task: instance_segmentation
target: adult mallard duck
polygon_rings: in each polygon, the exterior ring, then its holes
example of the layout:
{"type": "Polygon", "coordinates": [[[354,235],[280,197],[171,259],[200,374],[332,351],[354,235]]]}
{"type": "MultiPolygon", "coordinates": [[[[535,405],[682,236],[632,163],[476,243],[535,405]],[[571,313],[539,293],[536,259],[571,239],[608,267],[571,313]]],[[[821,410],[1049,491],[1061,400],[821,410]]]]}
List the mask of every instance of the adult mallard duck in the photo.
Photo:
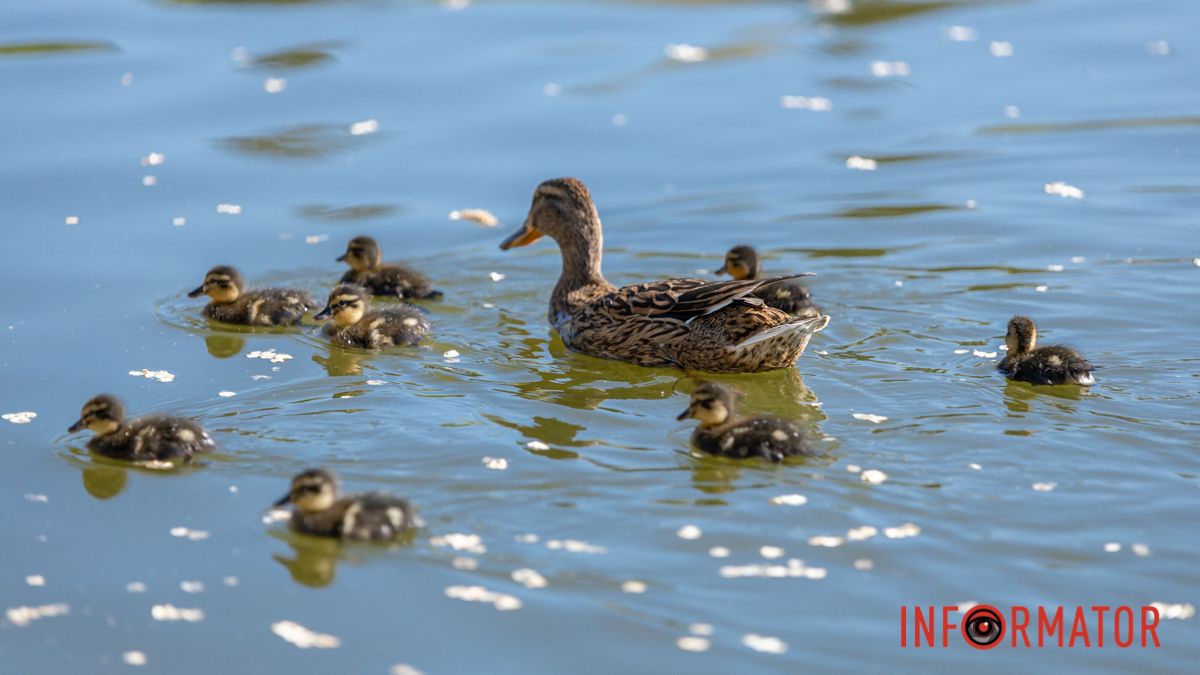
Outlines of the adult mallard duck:
{"type": "Polygon", "coordinates": [[[307,311],[317,307],[317,303],[306,290],[270,288],[248,290],[243,277],[235,268],[222,264],[209,270],[200,286],[188,293],[189,299],[208,294],[210,302],[204,310],[208,317],[219,321],[235,324],[265,326],[289,326],[299,323],[307,311]]]}
{"type": "MultiPolygon", "coordinates": [[[[795,280],[776,283],[755,292],[755,296],[761,298],[769,306],[798,317],[820,316],[821,312],[820,308],[813,304],[809,289],[795,280]]],[[[718,274],[728,273],[733,279],[758,279],[762,277],[758,254],[755,249],[747,245],[739,245],[730,249],[726,254],[724,264],[714,272],[718,274]]]]}
{"type": "Polygon", "coordinates": [[[88,443],[88,448],[97,454],[116,459],[131,461],[160,461],[178,459],[189,461],[197,454],[213,450],[216,446],[207,431],[190,419],[160,415],[148,416],[126,421],[124,405],[115,396],[103,394],[92,398],[83,406],[80,419],[67,430],[71,434],[87,428],[96,434],[88,443]]]}
{"type": "Polygon", "coordinates": [[[645,366],[663,366],[717,372],[756,372],[793,366],[804,351],[812,334],[826,327],[828,316],[796,318],[770,307],[752,294],[761,288],[791,277],[713,282],[699,279],[679,278],[616,288],[601,273],[602,225],[586,186],[574,177],[546,180],[535,190],[530,211],[521,228],[500,245],[503,250],[530,244],[546,234],[558,243],[562,258],[562,272],[551,296],[548,318],[568,348],[594,356],[626,361],[645,366]]]}
{"type": "Polygon", "coordinates": [[[677,419],[696,418],[700,423],[692,435],[692,444],[706,453],[739,459],[756,457],[778,462],[789,456],[805,455],[810,456],[817,454],[808,447],[801,430],[792,422],[774,418],[744,418],[736,415],[737,395],[732,388],[712,382],[700,382],[693,393],[688,408],[677,419]]]}
{"type": "Polygon", "coordinates": [[[308,535],[339,538],[347,540],[392,540],[403,536],[422,526],[424,522],[407,500],[384,493],[372,492],[341,496],[336,476],[330,471],[322,469],[309,469],[293,477],[289,492],[275,503],[276,508],[292,502],[296,509],[289,522],[292,530],[308,535]]]}
{"type": "Polygon", "coordinates": [[[1095,380],[1093,376],[1094,366],[1075,350],[1069,347],[1057,345],[1037,347],[1037,327],[1029,317],[1017,316],[1011,319],[1008,325],[1006,339],[1007,353],[1004,359],[998,364],[997,369],[1011,379],[1038,384],[1064,384],[1093,385],[1095,380]]]}
{"type": "Polygon", "coordinates": [[[438,299],[442,297],[442,292],[432,288],[429,279],[419,272],[396,264],[383,263],[381,251],[376,241],[369,236],[359,236],[349,240],[345,253],[337,258],[337,262],[344,262],[352,268],[342,276],[340,284],[356,284],[366,288],[376,295],[398,297],[404,299],[438,299]]]}

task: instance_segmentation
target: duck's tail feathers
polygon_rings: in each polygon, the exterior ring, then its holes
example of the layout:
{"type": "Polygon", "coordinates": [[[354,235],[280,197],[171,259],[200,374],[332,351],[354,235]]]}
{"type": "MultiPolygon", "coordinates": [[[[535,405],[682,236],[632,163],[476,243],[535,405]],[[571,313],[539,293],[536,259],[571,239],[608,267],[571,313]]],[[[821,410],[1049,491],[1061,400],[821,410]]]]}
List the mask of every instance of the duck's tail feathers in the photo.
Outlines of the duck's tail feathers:
{"type": "Polygon", "coordinates": [[[800,318],[778,325],[755,334],[732,347],[735,350],[741,350],[756,344],[785,336],[808,335],[821,331],[828,325],[830,318],[827,314],[814,317],[800,318]]]}

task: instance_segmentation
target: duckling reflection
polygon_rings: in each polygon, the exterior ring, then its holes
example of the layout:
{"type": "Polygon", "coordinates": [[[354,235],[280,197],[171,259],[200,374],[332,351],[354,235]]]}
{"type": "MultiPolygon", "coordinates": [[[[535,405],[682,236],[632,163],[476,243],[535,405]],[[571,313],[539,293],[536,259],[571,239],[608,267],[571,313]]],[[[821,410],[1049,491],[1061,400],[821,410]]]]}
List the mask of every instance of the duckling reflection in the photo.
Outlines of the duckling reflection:
{"type": "Polygon", "coordinates": [[[314,354],[312,360],[325,368],[326,374],[332,377],[357,376],[363,373],[363,363],[371,357],[370,353],[357,348],[344,347],[334,343],[329,343],[326,348],[325,356],[314,354]]]}
{"type": "MultiPolygon", "coordinates": [[[[793,278],[756,290],[753,295],[763,300],[768,306],[785,312],[796,317],[820,316],[821,312],[820,308],[813,304],[809,289],[793,278]]],[[[728,273],[736,280],[753,280],[763,278],[757,251],[749,245],[739,245],[732,248],[727,252],[723,266],[715,271],[717,275],[728,273]]]]}
{"type": "Polygon", "coordinates": [[[206,430],[189,419],[162,415],[152,415],[126,421],[124,405],[115,396],[103,394],[92,398],[83,406],[80,419],[69,428],[68,433],[74,433],[87,428],[96,435],[87,444],[88,449],[97,454],[115,459],[131,461],[175,460],[190,461],[198,454],[215,450],[215,444],[206,430]]]}
{"type": "Polygon", "coordinates": [[[404,299],[439,299],[443,296],[442,292],[433,289],[428,278],[416,271],[396,264],[383,264],[381,251],[376,241],[369,236],[358,236],[349,241],[345,254],[337,258],[337,262],[344,262],[352,268],[341,278],[340,283],[363,286],[375,295],[397,297],[404,299]]]}
{"type": "Polygon", "coordinates": [[[286,568],[294,581],[305,586],[318,588],[327,586],[335,580],[338,560],[343,550],[343,545],[338,539],[309,537],[291,538],[286,541],[293,551],[293,556],[289,558],[279,554],[273,554],[272,558],[286,568]]]}
{"type": "Polygon", "coordinates": [[[700,382],[691,396],[688,408],[677,417],[678,421],[695,417],[700,423],[692,434],[691,443],[703,452],[733,458],[760,458],[775,462],[794,456],[816,456],[816,452],[810,448],[800,428],[793,422],[781,419],[764,417],[752,418],[737,416],[737,395],[731,387],[713,382],[700,382]]]}
{"type": "Polygon", "coordinates": [[[211,334],[205,336],[205,343],[208,353],[215,358],[229,358],[238,354],[245,348],[245,340],[235,335],[221,335],[211,334]]]}
{"type": "Polygon", "coordinates": [[[1010,379],[1037,384],[1076,384],[1086,386],[1094,384],[1093,366],[1074,349],[1062,345],[1037,346],[1037,327],[1030,318],[1016,315],[1009,321],[1006,339],[1008,353],[996,368],[1010,379]]]}
{"type": "Polygon", "coordinates": [[[87,493],[99,500],[108,500],[121,494],[126,487],[128,471],[122,467],[93,464],[82,467],[81,474],[83,487],[87,493]]]}
{"type": "Polygon", "coordinates": [[[407,500],[380,492],[368,492],[342,496],[336,476],[330,471],[322,469],[309,469],[293,478],[289,492],[275,503],[276,508],[291,503],[295,508],[289,524],[293,531],[314,536],[363,541],[392,541],[410,536],[414,531],[424,525],[424,521],[407,500]]]}
{"type": "Polygon", "coordinates": [[[269,326],[287,326],[299,323],[307,311],[319,306],[307,291],[296,289],[277,289],[273,288],[248,290],[241,274],[233,267],[222,265],[209,270],[200,286],[188,293],[189,299],[208,294],[210,301],[205,308],[205,314],[212,319],[233,324],[269,326]]]}
{"type": "Polygon", "coordinates": [[[1082,400],[1088,390],[1080,387],[1032,387],[1025,383],[1015,380],[1006,380],[1004,391],[1005,406],[1012,416],[1019,417],[1021,413],[1028,413],[1033,411],[1033,403],[1039,400],[1056,408],[1066,414],[1073,415],[1078,411],[1073,402],[1082,400]]]}

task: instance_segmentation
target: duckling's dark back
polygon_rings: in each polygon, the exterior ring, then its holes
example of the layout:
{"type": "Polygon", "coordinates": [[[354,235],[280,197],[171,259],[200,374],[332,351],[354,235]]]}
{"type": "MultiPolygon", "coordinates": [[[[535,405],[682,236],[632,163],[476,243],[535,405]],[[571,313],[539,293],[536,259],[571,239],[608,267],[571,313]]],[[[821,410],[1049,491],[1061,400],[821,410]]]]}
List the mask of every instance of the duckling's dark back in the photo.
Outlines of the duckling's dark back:
{"type": "Polygon", "coordinates": [[[295,289],[280,289],[272,288],[246,291],[232,303],[220,304],[210,303],[207,307],[207,312],[210,317],[222,322],[252,325],[293,325],[300,322],[307,311],[318,306],[314,298],[306,291],[295,289]]]}
{"type": "Polygon", "coordinates": [[[758,457],[776,462],[790,456],[811,456],[816,454],[808,445],[800,429],[789,421],[771,418],[755,418],[741,421],[729,427],[708,428],[698,427],[693,435],[692,441],[697,448],[707,453],[734,458],[749,458],[758,457]]]}
{"type": "Polygon", "coordinates": [[[1011,379],[1033,383],[1051,385],[1069,383],[1089,385],[1094,382],[1093,374],[1094,366],[1075,350],[1069,347],[1055,345],[1036,348],[1026,354],[1005,357],[996,368],[1011,379]]]}
{"type": "Polygon", "coordinates": [[[291,527],[298,532],[318,536],[328,536],[361,541],[383,541],[395,539],[421,526],[423,522],[413,506],[405,499],[378,492],[371,492],[347,496],[337,501],[330,509],[314,513],[294,513],[291,522],[291,527]]]}
{"type": "Polygon", "coordinates": [[[92,437],[88,444],[89,449],[103,456],[130,461],[141,461],[182,459],[189,462],[195,455],[213,450],[216,446],[208,433],[198,424],[185,418],[155,415],[135,419],[110,435],[92,437]]]}
{"type": "Polygon", "coordinates": [[[398,305],[367,311],[359,322],[342,329],[336,329],[333,334],[338,341],[348,346],[376,349],[394,346],[416,346],[432,327],[423,312],[414,306],[398,305]]]}
{"type": "Polygon", "coordinates": [[[394,264],[386,264],[376,269],[359,272],[351,270],[344,274],[340,282],[360,285],[366,288],[374,295],[393,296],[405,299],[436,299],[442,297],[442,293],[432,288],[430,280],[420,272],[394,264]]]}
{"type": "Polygon", "coordinates": [[[813,304],[809,288],[793,280],[789,280],[770,285],[755,292],[755,296],[765,301],[768,306],[788,313],[794,316],[820,315],[820,309],[813,304]]]}

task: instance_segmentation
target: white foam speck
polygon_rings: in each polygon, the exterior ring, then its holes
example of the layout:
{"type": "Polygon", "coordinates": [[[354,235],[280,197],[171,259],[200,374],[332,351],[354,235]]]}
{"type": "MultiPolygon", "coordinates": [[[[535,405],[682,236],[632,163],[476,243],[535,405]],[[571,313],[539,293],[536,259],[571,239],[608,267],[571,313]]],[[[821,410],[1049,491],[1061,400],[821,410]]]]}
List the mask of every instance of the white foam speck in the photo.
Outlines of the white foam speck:
{"type": "Polygon", "coordinates": [[[1151,555],[1151,550],[1148,545],[1141,543],[1134,543],[1129,547],[1133,554],[1139,557],[1147,557],[1151,555]]]}
{"type": "Polygon", "coordinates": [[[1080,199],[1084,199],[1085,193],[1081,188],[1060,181],[1045,184],[1043,189],[1046,194],[1057,195],[1065,198],[1080,199]]]}
{"type": "Polygon", "coordinates": [[[526,446],[529,450],[540,451],[545,451],[550,449],[550,446],[540,441],[535,440],[527,443],[526,446]]]}
{"type": "Polygon", "coordinates": [[[670,43],[664,46],[664,52],[667,57],[675,61],[687,63],[692,63],[704,61],[708,58],[709,54],[708,50],[704,48],[684,43],[670,43]]]}
{"type": "Polygon", "coordinates": [[[976,29],[967,26],[957,25],[953,25],[943,29],[943,34],[947,40],[958,42],[967,42],[974,41],[979,37],[976,29]]]}
{"type": "Polygon", "coordinates": [[[78,225],[80,222],[80,218],[77,216],[67,216],[65,219],[65,225],[78,225]]]}
{"type": "Polygon", "coordinates": [[[611,122],[613,126],[618,127],[622,127],[627,126],[629,120],[627,115],[622,113],[616,113],[611,116],[611,122]]]}
{"type": "Polygon", "coordinates": [[[482,457],[482,462],[487,469],[501,471],[508,469],[508,461],[503,458],[495,458],[488,456],[482,457]]]}
{"type": "Polygon", "coordinates": [[[154,371],[146,369],[135,371],[129,371],[129,376],[142,377],[149,379],[153,379],[160,382],[167,383],[173,381],[176,376],[165,370],[158,370],[154,371]]]}
{"type": "Polygon", "coordinates": [[[626,593],[633,594],[643,594],[647,589],[647,585],[645,582],[637,580],[625,580],[621,586],[621,590],[626,593]]]}
{"type": "Polygon", "coordinates": [[[907,523],[900,526],[894,527],[889,527],[884,529],[885,536],[890,539],[898,539],[912,537],[919,535],[921,531],[918,525],[907,523]]]}
{"type": "MultiPolygon", "coordinates": [[[[424,675],[424,673],[418,669],[408,664],[400,663],[392,666],[389,671],[389,675],[424,675]]],[[[464,6],[467,4],[465,0],[452,0],[454,1],[461,2],[464,6]]]]}
{"type": "Polygon", "coordinates": [[[907,76],[911,74],[911,68],[908,63],[900,61],[887,61],[878,60],[870,62],[870,72],[876,77],[888,77],[907,76]]]}
{"type": "Polygon", "coordinates": [[[511,611],[520,609],[522,605],[520,599],[507,594],[491,591],[481,586],[464,586],[460,585],[446,588],[444,592],[447,597],[472,602],[482,602],[492,604],[498,611],[511,611]]]}
{"type": "Polygon", "coordinates": [[[1007,41],[993,41],[989,43],[989,51],[993,57],[1002,58],[1011,57],[1014,52],[1013,45],[1007,41]]]}
{"type": "Polygon", "coordinates": [[[56,603],[39,606],[20,606],[7,609],[5,615],[8,621],[14,625],[20,627],[26,626],[33,621],[45,618],[68,615],[71,611],[66,603],[56,603]]]}
{"type": "Polygon", "coordinates": [[[879,415],[863,413],[854,413],[852,417],[859,420],[871,422],[871,423],[878,424],[888,420],[888,417],[879,415]]]}
{"type": "Polygon", "coordinates": [[[543,88],[543,94],[548,97],[558,97],[562,92],[562,86],[556,83],[547,83],[543,88]]]}
{"type": "Polygon", "coordinates": [[[1051,264],[1047,266],[1047,270],[1053,272],[1061,272],[1065,270],[1065,266],[1061,264],[1051,264]]]}
{"type": "Polygon", "coordinates": [[[453,533],[432,537],[430,542],[433,546],[440,547],[447,547],[457,551],[464,551],[476,554],[483,554],[487,550],[480,536],[475,534],[453,533]]]}
{"type": "Polygon", "coordinates": [[[860,477],[865,482],[873,484],[881,484],[888,480],[888,476],[884,471],[874,469],[863,470],[860,477]]]}
{"type": "Polygon", "coordinates": [[[845,162],[846,167],[853,170],[872,171],[876,170],[878,165],[877,160],[863,157],[858,155],[854,155],[847,158],[845,162]]]}
{"type": "Polygon", "coordinates": [[[786,652],[788,648],[786,643],[782,640],[778,638],[751,633],[743,636],[742,643],[746,646],[756,651],[773,654],[782,654],[786,652]]]}
{"type": "Polygon", "coordinates": [[[719,546],[715,546],[709,549],[708,554],[714,558],[726,558],[730,556],[730,551],[727,547],[719,546]]]}
{"type": "Polygon", "coordinates": [[[694,635],[710,636],[714,634],[715,630],[713,625],[705,623],[693,623],[688,626],[688,631],[694,635]]]}
{"type": "Polygon", "coordinates": [[[120,82],[121,86],[127,87],[132,85],[134,80],[133,74],[129,72],[126,72],[121,75],[120,82]]]}
{"type": "Polygon", "coordinates": [[[457,350],[451,349],[444,352],[442,356],[446,359],[454,359],[459,357],[461,355],[457,350]]]}
{"type": "Polygon", "coordinates": [[[274,77],[265,79],[263,85],[263,89],[266,93],[273,94],[281,93],[286,90],[287,84],[286,78],[272,78],[274,77]]]}
{"type": "Polygon", "coordinates": [[[971,463],[967,465],[970,468],[977,471],[982,470],[982,466],[980,464],[976,463],[971,463]]]}
{"type": "Polygon", "coordinates": [[[1149,605],[1158,610],[1159,615],[1162,619],[1175,620],[1184,620],[1193,618],[1195,615],[1195,608],[1191,603],[1175,604],[1171,604],[1160,602],[1153,602],[1149,605]]]}
{"type": "Polygon", "coordinates": [[[1057,483],[1053,482],[1037,482],[1032,484],[1032,488],[1036,491],[1041,491],[1046,492],[1054,490],[1057,486],[1057,483]]]}
{"type": "Polygon", "coordinates": [[[813,536],[808,539],[808,544],[812,546],[821,547],[839,547],[845,543],[845,538],[840,536],[824,535],[816,535],[818,536],[813,536]]]}
{"type": "Polygon", "coordinates": [[[1035,292],[1043,293],[1048,291],[1048,286],[1046,285],[1039,285],[1035,287],[1035,292]]]}
{"type": "Polygon", "coordinates": [[[451,561],[451,566],[458,570],[471,571],[478,569],[479,563],[477,559],[461,556],[456,556],[451,561]]]}
{"type": "Polygon", "coordinates": [[[691,524],[687,524],[680,528],[676,533],[679,538],[687,540],[695,540],[701,538],[703,532],[699,527],[691,524]]]}
{"type": "Polygon", "coordinates": [[[218,392],[218,396],[225,398],[233,397],[237,395],[236,392],[225,390],[218,392]]]}
{"type": "Polygon", "coordinates": [[[28,411],[21,411],[23,412],[7,413],[0,416],[0,418],[15,424],[25,424],[29,423],[38,416],[36,412],[28,411]]]}
{"type": "Polygon", "coordinates": [[[239,585],[239,579],[235,576],[227,576],[222,579],[223,584],[228,587],[235,587],[239,585]]]}
{"type": "Polygon", "coordinates": [[[284,640],[302,649],[314,648],[327,649],[340,647],[340,639],[332,635],[315,632],[293,621],[279,621],[271,625],[272,632],[284,640]]]}
{"type": "Polygon", "coordinates": [[[261,359],[269,361],[272,363],[281,363],[293,359],[292,355],[284,353],[278,353],[273,350],[265,350],[259,351],[255,350],[248,353],[245,357],[253,359],[261,359]]]}
{"type": "Polygon", "coordinates": [[[698,653],[707,651],[710,647],[710,642],[707,638],[698,636],[685,636],[677,638],[676,643],[677,647],[681,650],[689,652],[694,652],[698,653]]]}
{"type": "Polygon", "coordinates": [[[142,177],[142,185],[148,187],[155,186],[157,183],[157,177],[153,175],[146,175],[142,177]]]}
{"type": "Polygon", "coordinates": [[[451,211],[448,217],[452,220],[466,220],[474,222],[484,226],[491,227],[498,226],[500,222],[498,218],[489,211],[482,209],[465,209],[451,211]]]}
{"type": "Polygon", "coordinates": [[[187,225],[187,219],[184,217],[178,216],[172,218],[172,225],[176,227],[181,227],[187,225]]]}
{"type": "Polygon", "coordinates": [[[867,558],[862,558],[854,560],[853,566],[856,570],[863,571],[869,571],[874,568],[874,564],[872,560],[867,558]]]}
{"type": "Polygon", "coordinates": [[[1171,51],[1169,43],[1165,40],[1156,40],[1147,43],[1146,48],[1148,53],[1152,55],[1163,56],[1169,55],[1171,51]]]}
{"type": "Polygon", "coordinates": [[[798,506],[807,504],[808,500],[804,495],[798,494],[785,494],[770,498],[770,503],[775,505],[798,506]]]}
{"type": "Polygon", "coordinates": [[[850,464],[846,466],[846,470],[851,473],[860,473],[863,469],[858,465],[854,464],[850,464]]]}
{"type": "Polygon", "coordinates": [[[181,590],[188,593],[200,593],[204,591],[204,585],[202,581],[187,580],[181,582],[180,585],[181,590]]]}
{"type": "Polygon", "coordinates": [[[972,353],[974,356],[982,358],[994,358],[997,356],[997,352],[989,352],[981,350],[973,350],[972,353]]]}
{"type": "Polygon", "coordinates": [[[779,105],[785,109],[798,109],[824,112],[832,110],[833,106],[831,99],[820,97],[813,97],[790,95],[780,96],[779,105]]]}
{"type": "Polygon", "coordinates": [[[196,608],[180,608],[170,604],[161,604],[159,605],[154,605],[151,610],[151,615],[156,621],[175,622],[173,621],[195,622],[199,622],[203,620],[205,615],[202,609],[196,608]]]}
{"type": "Polygon", "coordinates": [[[497,282],[501,281],[507,277],[504,274],[496,272],[490,272],[489,276],[493,282],[497,282]]]}
{"type": "Polygon", "coordinates": [[[350,134],[356,136],[367,135],[375,133],[380,129],[379,123],[375,118],[369,119],[353,123],[350,127],[350,134]]]}
{"type": "Polygon", "coordinates": [[[549,540],[545,542],[546,548],[553,550],[564,550],[571,553],[602,554],[607,552],[606,548],[602,546],[591,544],[585,541],[572,539],[564,540],[549,540]]]}
{"type": "Polygon", "coordinates": [[[860,541],[868,539],[877,535],[879,531],[874,526],[864,525],[859,527],[849,529],[847,533],[847,540],[860,541]]]}
{"type": "Polygon", "coordinates": [[[216,207],[217,213],[227,215],[240,215],[243,210],[241,205],[229,203],[219,203],[216,207]]]}
{"type": "Polygon", "coordinates": [[[785,549],[775,546],[765,545],[760,547],[759,552],[762,557],[768,559],[777,559],[783,557],[785,553],[785,549]]]}
{"type": "Polygon", "coordinates": [[[525,533],[527,534],[518,535],[513,539],[519,543],[525,543],[529,544],[538,543],[540,538],[537,534],[531,533],[525,533]]]}
{"type": "Polygon", "coordinates": [[[511,578],[516,582],[521,584],[530,589],[538,589],[547,587],[547,580],[540,573],[533,569],[527,568],[521,568],[511,572],[511,578]]]}
{"type": "Polygon", "coordinates": [[[144,666],[148,661],[145,653],[137,650],[133,650],[122,653],[122,659],[125,664],[133,666],[144,666]]]}

